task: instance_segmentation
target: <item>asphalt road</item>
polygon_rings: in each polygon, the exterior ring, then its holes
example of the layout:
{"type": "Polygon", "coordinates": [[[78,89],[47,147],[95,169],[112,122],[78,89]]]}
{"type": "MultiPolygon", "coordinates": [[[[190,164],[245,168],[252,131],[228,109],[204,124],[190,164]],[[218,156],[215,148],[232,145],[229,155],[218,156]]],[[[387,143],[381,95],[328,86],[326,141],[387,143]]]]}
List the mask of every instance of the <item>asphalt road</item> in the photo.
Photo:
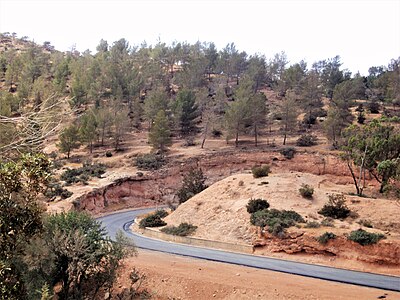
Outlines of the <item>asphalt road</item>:
{"type": "Polygon", "coordinates": [[[118,230],[122,230],[130,237],[134,240],[135,245],[139,248],[151,250],[208,260],[246,266],[304,276],[332,281],[376,288],[400,292],[400,277],[381,275],[377,274],[360,272],[334,268],[264,257],[237,253],[219,250],[191,246],[169,242],[148,238],[140,234],[132,232],[129,228],[135,217],[153,210],[153,208],[139,210],[119,212],[103,217],[97,219],[103,223],[111,238],[114,238],[118,230]]]}

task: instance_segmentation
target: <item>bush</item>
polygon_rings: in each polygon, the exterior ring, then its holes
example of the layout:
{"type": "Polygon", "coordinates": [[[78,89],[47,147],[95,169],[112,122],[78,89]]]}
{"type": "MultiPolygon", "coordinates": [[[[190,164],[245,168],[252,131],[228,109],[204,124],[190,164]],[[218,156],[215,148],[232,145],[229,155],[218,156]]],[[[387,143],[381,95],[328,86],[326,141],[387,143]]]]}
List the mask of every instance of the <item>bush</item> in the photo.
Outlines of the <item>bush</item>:
{"type": "Polygon", "coordinates": [[[270,166],[268,165],[264,165],[262,166],[256,166],[252,168],[252,173],[254,178],[258,178],[268,176],[268,175],[270,172],[270,166]]]}
{"type": "Polygon", "coordinates": [[[254,213],[254,212],[269,208],[270,205],[269,204],[266,200],[262,199],[250,199],[246,207],[248,213],[254,213]]]}
{"type": "Polygon", "coordinates": [[[112,157],[113,155],[111,151],[106,151],[106,152],[105,156],[108,157],[112,157]]]}
{"type": "Polygon", "coordinates": [[[182,223],[178,226],[168,226],[164,228],[161,229],[162,232],[173,235],[180,236],[187,236],[193,233],[194,233],[197,228],[198,227],[188,223],[182,223]]]}
{"type": "Polygon", "coordinates": [[[325,232],[325,233],[318,237],[317,240],[318,242],[322,244],[326,244],[329,240],[337,238],[336,237],[336,235],[334,233],[330,232],[325,232]]]}
{"type": "MultiPolygon", "coordinates": [[[[160,211],[157,211],[149,215],[144,218],[139,222],[139,226],[140,228],[151,227],[158,227],[165,226],[166,224],[166,222],[161,219],[163,214],[164,213],[160,213],[160,211]]],[[[166,216],[165,214],[164,218],[166,216]]]]}
{"type": "Polygon", "coordinates": [[[287,159],[291,159],[295,156],[296,150],[295,148],[291,147],[286,147],[280,150],[280,154],[281,154],[287,159]]]}
{"type": "Polygon", "coordinates": [[[137,156],[136,159],[136,165],[138,169],[145,170],[156,170],[162,167],[165,163],[165,159],[163,155],[155,154],[149,153],[151,154],[146,154],[137,156]]]}
{"type": "Polygon", "coordinates": [[[317,144],[317,138],[315,135],[309,134],[303,134],[305,135],[301,135],[299,139],[297,140],[296,144],[297,146],[301,146],[305,147],[312,146],[317,144]]]}
{"type": "Polygon", "coordinates": [[[217,129],[213,129],[212,131],[212,135],[213,137],[217,137],[217,138],[222,136],[222,131],[217,129]]]}
{"type": "Polygon", "coordinates": [[[156,210],[153,214],[154,215],[157,217],[162,218],[166,218],[164,217],[168,216],[168,212],[166,210],[162,209],[160,209],[156,210]]]}
{"type": "Polygon", "coordinates": [[[314,188],[307,184],[302,184],[301,188],[299,189],[299,193],[300,193],[302,197],[306,198],[310,198],[309,199],[313,197],[314,189],[314,188]]]}
{"type": "Polygon", "coordinates": [[[366,220],[362,219],[363,220],[358,221],[358,225],[359,224],[365,227],[369,228],[373,228],[373,225],[370,220],[366,220]]]}
{"type": "Polygon", "coordinates": [[[66,199],[72,196],[73,194],[73,192],[67,191],[69,190],[63,188],[60,183],[56,182],[51,182],[53,183],[50,183],[46,186],[48,187],[44,194],[45,196],[49,198],[53,198],[59,196],[62,198],[60,199],[66,199]]]}
{"type": "Polygon", "coordinates": [[[318,228],[322,225],[321,224],[315,221],[310,221],[312,222],[307,222],[305,227],[308,228],[318,228]]]}
{"type": "Polygon", "coordinates": [[[87,181],[91,178],[89,177],[94,177],[101,178],[101,175],[105,173],[107,167],[103,164],[95,164],[85,163],[84,162],[83,167],[75,169],[69,169],[64,172],[61,176],[61,180],[65,181],[67,185],[80,182],[87,184],[87,181]]]}
{"type": "Polygon", "coordinates": [[[250,221],[252,225],[258,226],[263,228],[268,225],[268,231],[274,235],[278,235],[284,232],[284,229],[293,226],[298,222],[305,222],[303,218],[297,212],[293,211],[280,210],[274,209],[269,210],[265,209],[263,210],[257,211],[251,214],[250,221]]]}
{"type": "Polygon", "coordinates": [[[350,211],[348,208],[345,203],[345,198],[343,194],[331,194],[328,201],[318,213],[326,217],[331,217],[335,219],[340,219],[345,218],[350,215],[350,211]]]}
{"type": "Polygon", "coordinates": [[[196,169],[192,168],[184,177],[182,187],[178,190],[176,195],[177,195],[179,199],[179,203],[183,203],[195,195],[199,193],[208,187],[209,186],[205,185],[206,178],[200,168],[196,169]]]}
{"type": "Polygon", "coordinates": [[[348,240],[350,240],[358,243],[363,246],[367,245],[376,244],[377,242],[386,237],[382,234],[370,233],[362,229],[357,229],[359,230],[352,231],[348,237],[348,240]]]}
{"type": "Polygon", "coordinates": [[[326,218],[321,221],[321,225],[323,226],[330,227],[334,227],[334,223],[332,218],[330,217],[328,217],[326,218]]]}
{"type": "Polygon", "coordinates": [[[376,101],[372,101],[368,103],[368,108],[370,112],[370,113],[374,114],[378,114],[380,109],[380,106],[378,102],[376,101]]]}

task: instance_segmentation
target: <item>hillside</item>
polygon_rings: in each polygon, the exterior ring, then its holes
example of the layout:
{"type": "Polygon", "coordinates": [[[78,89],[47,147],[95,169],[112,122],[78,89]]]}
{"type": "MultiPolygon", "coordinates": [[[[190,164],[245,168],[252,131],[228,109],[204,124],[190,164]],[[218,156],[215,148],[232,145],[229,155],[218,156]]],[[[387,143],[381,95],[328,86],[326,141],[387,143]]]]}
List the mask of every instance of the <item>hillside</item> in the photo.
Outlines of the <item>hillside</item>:
{"type": "Polygon", "coordinates": [[[181,205],[165,219],[168,225],[178,225],[183,222],[190,223],[198,227],[194,233],[195,237],[234,243],[243,243],[256,245],[256,254],[265,255],[348,268],[400,275],[399,261],[400,247],[399,239],[400,235],[400,223],[398,217],[399,206],[396,201],[355,197],[347,195],[354,188],[350,185],[333,184],[331,178],[306,173],[294,172],[274,173],[266,177],[256,179],[250,174],[236,174],[219,181],[181,205]],[[258,229],[250,224],[250,214],[245,210],[249,199],[264,198],[270,203],[270,208],[296,211],[307,221],[298,228],[294,227],[289,228],[287,236],[282,239],[274,237],[266,232],[261,235],[258,229]],[[307,223],[323,221],[324,217],[317,213],[328,200],[328,194],[345,193],[348,207],[353,212],[353,216],[341,221],[336,219],[331,227],[323,226],[319,228],[308,228],[307,223]],[[346,242],[345,235],[362,227],[368,231],[386,234],[387,239],[382,241],[376,246],[360,246],[351,242],[346,242]],[[315,241],[316,237],[327,231],[332,232],[343,239],[334,243],[324,246],[315,241]],[[298,191],[302,184],[309,184],[315,188],[312,200],[302,198],[298,191]],[[373,228],[367,228],[361,225],[362,220],[368,220],[373,228]]]}

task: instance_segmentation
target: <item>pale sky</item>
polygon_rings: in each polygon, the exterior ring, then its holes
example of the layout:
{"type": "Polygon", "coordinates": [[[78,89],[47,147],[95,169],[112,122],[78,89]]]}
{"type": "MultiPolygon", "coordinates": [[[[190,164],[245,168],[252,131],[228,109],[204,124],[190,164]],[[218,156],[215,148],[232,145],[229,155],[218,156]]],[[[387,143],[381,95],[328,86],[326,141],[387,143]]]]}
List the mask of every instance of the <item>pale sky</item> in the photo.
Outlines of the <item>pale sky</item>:
{"type": "Polygon", "coordinates": [[[89,49],[94,52],[101,38],[107,40],[110,45],[121,38],[127,39],[131,45],[140,45],[144,40],[153,45],[159,40],[168,44],[174,41],[185,41],[192,43],[199,41],[214,42],[220,51],[227,43],[234,42],[237,48],[250,54],[259,53],[271,58],[276,52],[285,51],[291,64],[304,59],[310,67],[313,62],[340,55],[344,68],[366,75],[369,67],[388,64],[392,58],[400,58],[400,0],[320,0],[298,1],[283,0],[279,1],[265,0],[216,0],[212,1],[180,0],[173,1],[106,0],[0,0],[0,32],[16,32],[18,37],[26,36],[39,43],[49,41],[59,50],[65,51],[76,45],[77,50],[82,51],[89,49]]]}

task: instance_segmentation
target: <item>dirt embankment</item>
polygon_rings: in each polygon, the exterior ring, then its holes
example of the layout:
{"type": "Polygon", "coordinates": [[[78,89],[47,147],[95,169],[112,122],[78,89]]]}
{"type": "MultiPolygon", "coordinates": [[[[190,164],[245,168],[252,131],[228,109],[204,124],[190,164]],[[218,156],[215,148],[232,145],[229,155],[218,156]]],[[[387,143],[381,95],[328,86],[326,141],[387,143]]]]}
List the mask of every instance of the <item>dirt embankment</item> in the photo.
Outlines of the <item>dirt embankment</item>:
{"type": "Polygon", "coordinates": [[[292,171],[290,172],[274,173],[267,177],[255,179],[251,174],[237,174],[223,179],[179,206],[177,210],[164,219],[168,225],[178,225],[184,222],[190,223],[198,227],[193,235],[196,237],[232,243],[242,243],[254,245],[256,254],[325,265],[374,272],[400,275],[400,223],[398,217],[399,208],[394,200],[363,198],[347,195],[347,204],[353,215],[344,220],[336,220],[329,226],[320,225],[325,218],[317,213],[327,201],[329,194],[342,193],[346,194],[353,189],[352,185],[335,184],[330,179],[330,175],[316,175],[292,171]],[[307,222],[295,227],[289,228],[287,235],[282,238],[275,237],[267,232],[262,232],[256,227],[250,225],[250,216],[245,207],[251,198],[259,198],[266,199],[269,203],[271,208],[278,209],[293,210],[301,214],[307,222]],[[384,233],[388,239],[380,241],[377,245],[362,246],[347,239],[346,235],[352,231],[363,227],[360,220],[366,220],[375,228],[363,228],[371,232],[384,233]],[[314,187],[314,194],[312,200],[302,198],[298,190],[302,184],[308,184],[314,187]],[[324,245],[319,243],[315,238],[326,232],[332,232],[338,237],[324,245]],[[317,222],[319,228],[309,228],[306,223],[317,222]]]}
{"type": "Polygon", "coordinates": [[[330,181],[343,184],[351,183],[346,166],[336,156],[307,153],[299,153],[291,160],[286,160],[280,153],[268,151],[246,151],[242,152],[229,151],[221,153],[213,153],[190,158],[176,157],[161,170],[140,177],[136,175],[119,179],[108,185],[96,189],[75,199],[73,202],[75,209],[84,210],[94,214],[125,208],[130,208],[164,204],[168,201],[173,200],[175,193],[182,181],[182,176],[192,167],[197,165],[202,168],[208,179],[207,183],[211,184],[233,174],[249,171],[255,165],[270,164],[274,172],[289,171],[299,171],[318,175],[327,174],[330,181]]]}

